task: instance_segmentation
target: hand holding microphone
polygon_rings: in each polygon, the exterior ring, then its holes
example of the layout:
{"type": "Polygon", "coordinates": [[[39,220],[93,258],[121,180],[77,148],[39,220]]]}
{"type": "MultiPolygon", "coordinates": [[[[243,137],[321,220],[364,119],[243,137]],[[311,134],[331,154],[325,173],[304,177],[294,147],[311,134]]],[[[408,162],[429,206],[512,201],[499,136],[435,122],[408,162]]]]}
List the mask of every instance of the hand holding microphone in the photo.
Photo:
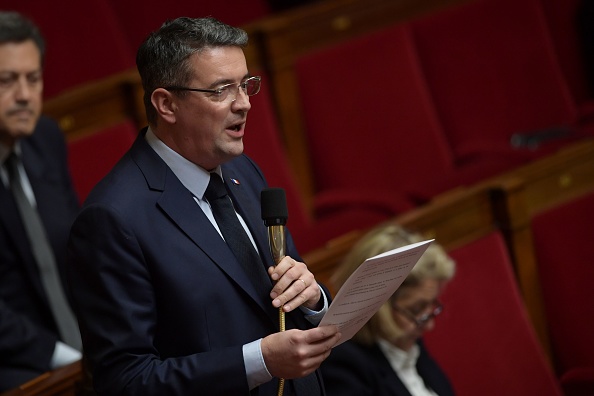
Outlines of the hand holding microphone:
{"type": "Polygon", "coordinates": [[[317,369],[323,360],[327,358],[331,348],[335,344],[339,337],[336,329],[317,328],[304,331],[300,330],[291,330],[285,331],[285,312],[289,312],[301,305],[315,309],[321,296],[321,292],[312,273],[308,270],[306,265],[286,255],[287,246],[285,226],[288,218],[288,213],[285,194],[284,190],[279,188],[269,188],[261,191],[261,208],[262,218],[268,230],[268,236],[270,251],[276,266],[269,268],[269,274],[275,283],[271,293],[273,306],[279,309],[279,332],[264,338],[261,345],[265,363],[271,374],[279,378],[277,396],[283,396],[284,390],[285,378],[297,378],[305,376],[317,369]]]}
{"type": "Polygon", "coordinates": [[[303,263],[286,256],[286,231],[285,227],[288,217],[285,192],[280,188],[268,188],[261,191],[261,202],[262,218],[268,229],[268,237],[271,254],[276,266],[268,271],[275,284],[272,290],[273,306],[279,308],[288,313],[301,305],[314,310],[321,297],[321,293],[313,275],[303,263]]]}

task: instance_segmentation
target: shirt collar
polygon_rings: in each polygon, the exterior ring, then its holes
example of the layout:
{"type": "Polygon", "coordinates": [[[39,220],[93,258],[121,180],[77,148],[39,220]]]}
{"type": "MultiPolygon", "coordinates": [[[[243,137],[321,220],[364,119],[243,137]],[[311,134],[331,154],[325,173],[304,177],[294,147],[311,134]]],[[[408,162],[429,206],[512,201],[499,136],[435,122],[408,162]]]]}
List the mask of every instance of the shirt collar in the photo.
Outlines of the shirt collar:
{"type": "MultiPolygon", "coordinates": [[[[204,169],[188,160],[172,149],[159,139],[149,127],[146,133],[145,138],[148,143],[167,165],[186,188],[197,198],[202,200],[210,179],[210,173],[204,169]]],[[[223,180],[221,167],[219,166],[212,172],[216,172],[223,180]]]]}
{"type": "Polygon", "coordinates": [[[415,343],[409,351],[405,351],[398,348],[389,342],[383,339],[378,339],[377,343],[384,354],[390,362],[393,367],[397,370],[402,370],[407,368],[411,368],[416,366],[420,351],[418,344],[415,343]]]}

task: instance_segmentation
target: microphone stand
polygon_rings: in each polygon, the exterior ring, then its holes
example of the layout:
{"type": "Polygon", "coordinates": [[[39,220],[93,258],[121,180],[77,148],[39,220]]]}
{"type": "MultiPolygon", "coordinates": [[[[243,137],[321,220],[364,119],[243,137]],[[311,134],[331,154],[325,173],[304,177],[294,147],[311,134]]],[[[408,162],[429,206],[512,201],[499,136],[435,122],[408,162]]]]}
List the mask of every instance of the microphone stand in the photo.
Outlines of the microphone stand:
{"type": "MultiPolygon", "coordinates": [[[[286,248],[285,225],[288,218],[288,213],[285,193],[282,188],[266,188],[261,193],[261,200],[262,218],[266,227],[268,228],[268,237],[269,245],[273,261],[276,267],[286,255],[286,248]]],[[[283,309],[284,304],[279,307],[279,329],[281,332],[285,331],[285,313],[283,309]]],[[[277,396],[283,396],[285,378],[279,378],[279,383],[277,396]]]]}
{"type": "MultiPolygon", "coordinates": [[[[285,227],[282,225],[273,225],[268,227],[268,237],[270,249],[275,265],[279,263],[286,255],[286,250],[285,227]]],[[[285,313],[283,310],[283,306],[279,307],[279,329],[281,332],[286,330],[285,321],[285,313]]],[[[279,378],[279,383],[277,396],[282,396],[284,391],[284,378],[279,378]]]]}

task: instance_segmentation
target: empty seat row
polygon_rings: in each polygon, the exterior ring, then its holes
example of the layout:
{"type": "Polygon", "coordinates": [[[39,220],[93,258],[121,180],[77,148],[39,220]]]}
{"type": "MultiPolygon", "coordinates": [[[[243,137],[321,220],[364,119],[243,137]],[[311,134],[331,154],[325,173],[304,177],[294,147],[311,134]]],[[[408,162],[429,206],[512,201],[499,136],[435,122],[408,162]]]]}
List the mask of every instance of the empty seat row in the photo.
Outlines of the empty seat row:
{"type": "MultiPolygon", "coordinates": [[[[428,201],[438,194],[457,187],[472,184],[550,154],[563,146],[592,136],[592,125],[570,90],[551,37],[548,21],[539,0],[510,1],[474,0],[378,30],[300,53],[294,57],[292,66],[279,75],[284,79],[276,81],[276,96],[296,94],[303,121],[302,130],[288,133],[303,133],[303,149],[310,157],[313,208],[320,213],[330,210],[350,210],[355,203],[380,202],[385,210],[397,214],[428,201]],[[292,93],[284,75],[293,72],[296,90],[292,93]]],[[[304,32],[286,33],[287,44],[304,32]]]]}

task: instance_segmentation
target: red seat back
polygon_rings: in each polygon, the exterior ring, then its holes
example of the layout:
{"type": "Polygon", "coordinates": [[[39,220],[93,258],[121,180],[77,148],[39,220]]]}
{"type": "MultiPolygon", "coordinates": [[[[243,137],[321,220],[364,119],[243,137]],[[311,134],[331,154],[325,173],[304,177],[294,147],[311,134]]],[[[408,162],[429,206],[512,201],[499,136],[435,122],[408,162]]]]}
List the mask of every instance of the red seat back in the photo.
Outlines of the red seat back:
{"type": "Polygon", "coordinates": [[[168,2],[166,7],[163,7],[163,2],[156,0],[130,1],[110,0],[106,2],[112,9],[117,20],[125,32],[125,39],[135,51],[145,39],[149,33],[158,29],[166,20],[184,16],[196,18],[201,17],[212,16],[232,26],[239,26],[266,15],[270,12],[267,0],[247,1],[212,0],[190,1],[174,1],[168,2]]]}
{"type": "MultiPolygon", "coordinates": [[[[412,29],[421,64],[446,134],[459,161],[472,156],[496,155],[500,157],[513,150],[510,144],[511,137],[517,133],[528,133],[571,124],[576,120],[576,107],[558,63],[539,0],[476,0],[471,2],[413,22],[412,29]]],[[[524,150],[525,160],[548,152],[540,148],[536,151],[524,150]]]]}
{"type": "Polygon", "coordinates": [[[129,148],[136,137],[137,133],[135,125],[130,121],[124,122],[94,133],[68,142],[68,160],[74,187],[81,202],[86,198],[88,194],[99,180],[103,178],[129,148]]]}
{"type": "MultiPolygon", "coordinates": [[[[541,0],[542,5],[554,46],[555,51],[565,78],[576,101],[580,103],[593,99],[594,92],[590,91],[594,86],[589,86],[584,63],[586,55],[583,51],[581,40],[585,38],[580,37],[581,22],[591,24],[592,22],[587,15],[580,15],[579,13],[585,11],[585,5],[590,1],[574,0],[541,0]],[[581,18],[589,18],[582,22],[581,18]]],[[[590,54],[590,59],[594,56],[590,54]]]]}
{"type": "Polygon", "coordinates": [[[445,308],[444,313],[436,319],[436,327],[424,337],[428,348],[449,377],[458,396],[491,396],[561,395],[559,385],[547,361],[528,318],[516,283],[507,251],[501,235],[497,231],[449,252],[457,264],[457,271],[454,278],[446,288],[442,297],[445,308]]]}
{"type": "Polygon", "coordinates": [[[302,56],[295,63],[300,98],[312,167],[315,171],[315,187],[318,193],[336,190],[364,191],[374,196],[384,196],[396,193],[406,194],[417,191],[437,180],[436,169],[443,175],[453,168],[452,154],[445,140],[430,96],[406,25],[400,25],[325,48],[302,56]]]}
{"type": "Polygon", "coordinates": [[[42,1],[30,0],[18,0],[12,8],[33,20],[39,27],[46,41],[46,56],[44,72],[44,93],[46,97],[53,97],[64,90],[87,82],[105,77],[135,67],[135,52],[128,44],[113,11],[106,2],[99,0],[87,0],[83,1],[71,0],[42,1]]]}
{"type": "Polygon", "coordinates": [[[594,367],[594,343],[592,339],[592,330],[594,326],[594,288],[591,283],[594,278],[594,245],[591,240],[594,233],[594,192],[587,195],[536,215],[532,221],[533,238],[550,337],[557,370],[562,374],[575,367],[594,367]]]}

